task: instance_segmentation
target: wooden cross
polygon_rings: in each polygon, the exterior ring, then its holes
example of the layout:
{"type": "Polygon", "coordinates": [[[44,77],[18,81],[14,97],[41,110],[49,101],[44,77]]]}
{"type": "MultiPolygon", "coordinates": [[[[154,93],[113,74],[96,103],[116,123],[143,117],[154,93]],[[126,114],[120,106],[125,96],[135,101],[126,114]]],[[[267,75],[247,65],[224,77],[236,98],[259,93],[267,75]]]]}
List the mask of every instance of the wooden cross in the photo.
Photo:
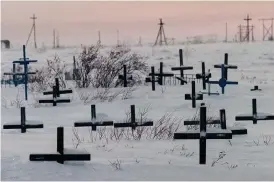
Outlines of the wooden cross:
{"type": "Polygon", "coordinates": [[[231,81],[227,81],[225,77],[225,66],[223,63],[221,67],[222,68],[221,71],[221,79],[220,77],[219,81],[208,81],[208,83],[213,84],[217,84],[221,87],[222,91],[222,94],[224,94],[226,85],[237,85],[238,83],[239,82],[231,81]]]}
{"type": "Polygon", "coordinates": [[[19,124],[11,124],[3,125],[3,129],[21,129],[21,133],[26,133],[26,130],[29,129],[34,129],[43,128],[43,124],[39,123],[27,123],[25,122],[30,122],[26,120],[26,114],[25,107],[21,107],[20,112],[21,110],[21,123],[19,124]]]}
{"type": "Polygon", "coordinates": [[[205,91],[206,87],[206,82],[209,81],[209,80],[211,77],[212,76],[210,72],[208,71],[206,74],[205,69],[205,64],[206,63],[202,62],[202,73],[196,74],[196,79],[202,79],[203,88],[205,91]]]}
{"type": "Polygon", "coordinates": [[[136,129],[136,127],[150,126],[153,126],[153,122],[152,121],[140,122],[136,122],[135,107],[135,105],[131,105],[131,122],[123,123],[114,123],[114,128],[129,127],[133,128],[131,129],[134,130],[136,129]]]}
{"type": "Polygon", "coordinates": [[[74,123],[74,127],[87,127],[91,126],[92,127],[92,131],[96,131],[98,125],[99,126],[113,126],[113,121],[96,121],[96,109],[95,105],[91,105],[91,121],[79,121],[74,123]]]}
{"type": "Polygon", "coordinates": [[[72,90],[60,90],[59,82],[58,78],[55,78],[56,85],[54,86],[53,87],[53,91],[44,92],[43,95],[52,95],[53,97],[53,99],[51,100],[44,100],[46,99],[39,100],[39,103],[53,103],[53,106],[56,106],[58,102],[59,103],[70,103],[70,99],[61,99],[57,98],[60,97],[60,94],[65,94],[72,93],[72,90]]]}
{"type": "Polygon", "coordinates": [[[196,96],[195,85],[195,81],[192,81],[192,94],[185,94],[185,100],[192,100],[192,108],[196,108],[196,100],[203,100],[203,95],[201,94],[197,94],[196,96]]]}
{"type": "Polygon", "coordinates": [[[123,81],[123,86],[126,87],[127,87],[127,84],[129,80],[132,80],[132,75],[129,76],[129,78],[127,78],[127,69],[126,65],[123,65],[123,75],[119,75],[118,78],[119,79],[123,81]]]}
{"type": "Polygon", "coordinates": [[[259,89],[259,88],[256,84],[253,89],[250,90],[253,91],[261,91],[261,89],[259,89]]]}
{"type": "Polygon", "coordinates": [[[257,121],[262,120],[274,120],[274,115],[267,114],[263,113],[257,113],[257,103],[255,98],[253,99],[252,100],[252,115],[243,114],[241,115],[236,116],[235,119],[237,121],[251,121],[249,120],[253,121],[253,124],[257,124],[257,121]]]}
{"type": "Polygon", "coordinates": [[[205,106],[201,106],[200,109],[200,131],[196,130],[191,131],[187,132],[179,133],[174,133],[174,139],[199,139],[199,154],[200,152],[199,159],[199,163],[202,164],[206,164],[206,140],[209,139],[232,139],[232,135],[231,131],[227,130],[213,129],[208,129],[211,131],[207,132],[206,123],[206,108],[205,106]]]}
{"type": "Polygon", "coordinates": [[[19,84],[21,83],[25,85],[25,100],[28,100],[28,75],[31,74],[37,74],[34,72],[28,72],[28,65],[31,63],[37,62],[37,60],[30,60],[27,58],[26,57],[26,52],[25,45],[23,45],[23,58],[18,59],[20,60],[13,61],[13,73],[4,73],[4,75],[13,75],[13,81],[15,85],[16,86],[17,86],[17,81],[16,76],[19,75],[23,76],[24,79],[19,82],[18,83],[19,84]],[[15,73],[15,63],[17,63],[24,66],[24,72],[22,73],[15,73]]]}
{"type": "MultiPolygon", "coordinates": [[[[228,53],[225,53],[224,64],[225,65],[224,68],[224,77],[227,81],[228,79],[228,69],[237,69],[237,66],[235,65],[229,65],[228,62],[228,53]]],[[[222,70],[222,64],[217,64],[219,65],[214,65],[214,68],[221,68],[222,70]]]]}
{"type": "Polygon", "coordinates": [[[90,159],[90,154],[84,153],[76,153],[75,150],[72,150],[64,149],[64,128],[62,127],[58,127],[57,130],[57,153],[51,154],[30,154],[29,159],[31,161],[55,161],[61,164],[64,164],[65,161],[89,161],[90,159]]]}
{"type": "Polygon", "coordinates": [[[179,50],[180,66],[178,67],[172,67],[171,70],[174,71],[180,71],[180,77],[177,77],[175,78],[181,81],[181,85],[184,85],[186,83],[187,85],[187,81],[184,78],[184,70],[193,70],[193,66],[184,66],[183,63],[183,53],[182,49],[179,49],[179,50]]]}
{"type": "MultiPolygon", "coordinates": [[[[230,130],[232,133],[232,135],[242,135],[247,134],[247,129],[246,129],[242,127],[232,126],[228,126],[227,128],[226,121],[226,114],[225,109],[221,109],[219,113],[220,117],[219,119],[213,119],[206,122],[207,125],[211,125],[212,124],[216,125],[220,125],[221,129],[226,130],[230,130]]],[[[190,126],[191,125],[199,125],[200,123],[200,121],[198,120],[185,120],[184,123],[184,125],[190,126]]]]}

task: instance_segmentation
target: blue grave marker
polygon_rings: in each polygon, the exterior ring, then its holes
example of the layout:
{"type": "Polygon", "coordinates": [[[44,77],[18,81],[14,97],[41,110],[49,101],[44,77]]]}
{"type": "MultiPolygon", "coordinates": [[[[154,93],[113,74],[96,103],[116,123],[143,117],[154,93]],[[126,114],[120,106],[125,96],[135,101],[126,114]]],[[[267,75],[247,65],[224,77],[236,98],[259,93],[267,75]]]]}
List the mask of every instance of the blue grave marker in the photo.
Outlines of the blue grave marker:
{"type": "Polygon", "coordinates": [[[213,84],[218,84],[222,89],[222,93],[223,95],[225,91],[225,87],[228,85],[236,85],[239,83],[235,81],[227,81],[225,77],[225,66],[223,63],[221,66],[221,79],[220,77],[219,81],[208,81],[208,83],[213,84]]]}
{"type": "Polygon", "coordinates": [[[18,59],[20,60],[13,61],[13,65],[14,64],[18,63],[20,65],[24,65],[24,72],[22,73],[15,73],[15,69],[14,71],[13,69],[14,73],[12,73],[14,77],[16,84],[17,84],[16,80],[17,82],[16,76],[18,75],[22,75],[23,77],[21,84],[25,84],[25,100],[27,100],[28,96],[27,92],[28,88],[27,85],[28,87],[28,75],[31,74],[35,74],[35,72],[28,72],[28,65],[31,63],[37,62],[37,60],[31,60],[28,58],[26,58],[26,54],[25,45],[23,45],[23,58],[18,59]]]}

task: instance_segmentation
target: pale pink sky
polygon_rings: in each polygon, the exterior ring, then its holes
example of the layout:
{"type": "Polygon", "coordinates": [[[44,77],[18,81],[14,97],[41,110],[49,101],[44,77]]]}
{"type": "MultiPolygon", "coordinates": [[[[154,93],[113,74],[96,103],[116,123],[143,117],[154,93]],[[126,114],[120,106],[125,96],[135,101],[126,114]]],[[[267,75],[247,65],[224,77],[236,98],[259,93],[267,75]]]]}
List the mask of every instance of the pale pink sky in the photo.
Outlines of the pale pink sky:
{"type": "Polygon", "coordinates": [[[218,34],[220,38],[224,38],[225,22],[228,22],[229,37],[232,38],[235,34],[237,30],[237,25],[246,23],[242,20],[248,12],[253,19],[252,22],[255,26],[255,30],[256,39],[261,39],[262,35],[262,26],[258,19],[265,18],[274,17],[274,2],[226,2],[222,1],[216,2],[208,2],[204,1],[200,2],[173,2],[169,1],[163,2],[143,2],[139,1],[131,2],[112,2],[76,1],[72,2],[58,1],[35,1],[23,2],[1,1],[1,24],[2,38],[9,39],[13,42],[20,43],[25,43],[32,24],[29,18],[34,12],[38,18],[37,21],[37,38],[38,44],[44,43],[47,44],[52,44],[52,31],[54,27],[60,31],[60,42],[67,44],[82,44],[94,43],[97,39],[97,31],[101,30],[102,41],[106,43],[116,43],[116,30],[119,29],[120,33],[120,38],[134,43],[138,41],[138,37],[142,36],[145,41],[150,42],[155,40],[158,29],[157,23],[161,17],[166,24],[165,29],[167,37],[174,37],[178,39],[182,39],[187,36],[207,34],[218,34]]]}

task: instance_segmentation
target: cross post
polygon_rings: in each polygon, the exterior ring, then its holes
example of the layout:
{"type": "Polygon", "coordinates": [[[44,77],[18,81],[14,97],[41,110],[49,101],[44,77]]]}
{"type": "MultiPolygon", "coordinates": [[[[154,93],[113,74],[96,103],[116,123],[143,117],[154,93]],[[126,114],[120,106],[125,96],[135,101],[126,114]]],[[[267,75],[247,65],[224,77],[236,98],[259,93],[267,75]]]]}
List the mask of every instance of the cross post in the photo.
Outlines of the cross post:
{"type": "Polygon", "coordinates": [[[205,62],[202,62],[202,73],[196,74],[196,79],[202,79],[203,88],[205,91],[206,87],[206,83],[211,77],[211,73],[210,72],[206,73],[205,70],[205,62]]]}
{"type": "Polygon", "coordinates": [[[25,123],[27,122],[26,118],[26,114],[25,107],[21,107],[20,110],[21,121],[20,124],[9,124],[3,125],[3,129],[21,129],[21,133],[26,133],[26,130],[29,129],[34,129],[43,128],[43,124],[37,123],[38,124],[31,123],[33,124],[29,123],[25,123]]]}
{"type": "Polygon", "coordinates": [[[138,127],[149,126],[153,126],[153,122],[152,121],[140,122],[136,122],[135,109],[135,105],[131,105],[131,122],[123,123],[114,123],[114,128],[130,127],[131,127],[133,131],[134,130],[138,127]]]}
{"type": "Polygon", "coordinates": [[[64,128],[62,127],[58,127],[57,130],[57,153],[51,154],[30,154],[29,159],[31,161],[56,161],[57,163],[64,164],[65,161],[89,161],[90,159],[90,154],[84,153],[80,153],[78,154],[73,151],[68,150],[64,149],[64,128]]]}
{"type": "Polygon", "coordinates": [[[248,115],[244,114],[236,116],[235,119],[237,121],[251,121],[249,120],[253,121],[253,124],[257,124],[257,121],[262,120],[274,120],[274,115],[262,113],[257,113],[257,103],[255,98],[253,98],[252,101],[252,115],[248,115]]]}
{"type": "Polygon", "coordinates": [[[213,84],[217,84],[221,87],[222,91],[222,95],[223,94],[225,93],[225,89],[226,85],[236,85],[239,83],[235,81],[227,81],[225,78],[225,66],[226,65],[222,64],[221,69],[221,79],[220,77],[219,81],[208,81],[208,83],[213,84]]]}
{"type": "MultiPolygon", "coordinates": [[[[229,65],[228,62],[228,53],[225,53],[224,58],[224,77],[227,81],[228,79],[228,69],[237,69],[237,66],[235,65],[229,65]]],[[[222,70],[222,64],[218,64],[213,66],[215,67],[213,68],[221,68],[222,70]]]]}
{"type": "Polygon", "coordinates": [[[74,123],[74,127],[87,127],[91,126],[92,127],[92,131],[96,131],[98,125],[99,126],[113,126],[113,121],[96,121],[96,107],[95,105],[91,105],[91,121],[82,121],[76,122],[74,123]]]}
{"type": "Polygon", "coordinates": [[[203,95],[201,94],[197,94],[196,96],[195,85],[195,81],[192,81],[192,94],[185,94],[185,100],[192,100],[192,108],[196,108],[196,100],[203,100],[203,95]]]}

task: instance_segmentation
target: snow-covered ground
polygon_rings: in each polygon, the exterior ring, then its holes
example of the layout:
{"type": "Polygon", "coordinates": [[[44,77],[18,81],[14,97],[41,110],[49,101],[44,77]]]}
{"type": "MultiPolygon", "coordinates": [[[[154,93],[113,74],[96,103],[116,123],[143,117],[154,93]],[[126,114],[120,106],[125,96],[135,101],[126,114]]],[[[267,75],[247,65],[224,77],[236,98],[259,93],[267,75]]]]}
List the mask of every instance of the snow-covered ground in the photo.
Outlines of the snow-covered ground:
{"type": "MultiPolygon", "coordinates": [[[[229,70],[228,77],[230,81],[238,81],[239,85],[227,86],[225,95],[215,96],[204,95],[203,102],[207,103],[209,116],[219,116],[219,109],[226,108],[227,124],[231,126],[236,123],[248,129],[248,135],[234,136],[232,140],[207,140],[207,165],[199,165],[199,140],[156,140],[143,138],[139,141],[123,139],[119,141],[107,139],[95,140],[91,135],[88,128],[77,128],[81,141],[77,147],[79,151],[84,150],[91,154],[91,161],[81,162],[68,162],[64,165],[53,162],[29,162],[29,153],[56,153],[56,128],[64,125],[65,143],[65,148],[76,148],[76,142],[73,130],[73,122],[90,119],[90,103],[84,104],[78,97],[79,90],[75,89],[71,97],[72,102],[68,104],[61,104],[56,107],[33,104],[37,95],[29,94],[29,102],[25,103],[27,120],[41,121],[45,124],[43,129],[31,129],[22,135],[19,130],[1,130],[1,180],[182,180],[274,180],[274,121],[259,121],[257,125],[253,125],[251,121],[235,122],[235,116],[241,114],[252,114],[252,98],[257,98],[257,108],[259,112],[274,114],[274,43],[268,42],[247,43],[238,44],[208,44],[181,46],[175,46],[155,48],[147,47],[132,47],[133,50],[148,58],[148,64],[159,67],[159,62],[164,61],[164,71],[170,71],[170,67],[179,65],[178,48],[185,49],[184,64],[194,66],[194,70],[187,71],[187,73],[201,73],[201,61],[206,62],[206,69],[211,69],[213,76],[212,80],[220,79],[220,69],[214,69],[212,65],[224,63],[224,53],[229,53],[229,63],[237,65],[238,70],[229,70]],[[251,92],[250,90],[255,84],[262,88],[262,92],[251,92]],[[113,165],[121,165],[118,170],[113,165]],[[222,155],[221,159],[214,163],[222,155]]],[[[138,87],[132,94],[131,98],[123,100],[118,97],[111,102],[91,102],[96,105],[97,114],[118,122],[124,120],[131,104],[136,104],[136,110],[149,107],[147,118],[156,121],[168,113],[174,118],[181,122],[180,131],[184,131],[183,121],[194,116],[198,109],[191,108],[191,101],[184,100],[184,95],[190,92],[191,84],[181,86],[156,86],[156,92],[151,92],[151,85],[138,87]]],[[[14,88],[2,86],[1,91],[2,106],[1,111],[1,127],[6,123],[20,122],[20,109],[10,103],[16,100],[24,100],[23,87],[14,88]]],[[[45,63],[47,58],[51,58],[56,53],[70,65],[72,62],[72,56],[78,54],[80,49],[74,48],[59,50],[48,50],[41,52],[33,51],[30,47],[27,51],[28,58],[40,60],[35,66],[40,66],[45,63]]],[[[2,71],[8,71],[12,65],[10,61],[22,57],[22,51],[18,49],[14,50],[2,50],[1,63],[2,71]]],[[[219,86],[211,86],[212,91],[220,91],[219,86]]],[[[197,91],[201,90],[201,84],[196,84],[197,91]]],[[[108,127],[107,131],[111,132],[112,127],[108,127]]],[[[112,89],[113,93],[120,88],[112,89]]],[[[86,92],[94,91],[87,88],[86,92]]],[[[198,100],[197,105],[202,102],[198,100]]]]}

